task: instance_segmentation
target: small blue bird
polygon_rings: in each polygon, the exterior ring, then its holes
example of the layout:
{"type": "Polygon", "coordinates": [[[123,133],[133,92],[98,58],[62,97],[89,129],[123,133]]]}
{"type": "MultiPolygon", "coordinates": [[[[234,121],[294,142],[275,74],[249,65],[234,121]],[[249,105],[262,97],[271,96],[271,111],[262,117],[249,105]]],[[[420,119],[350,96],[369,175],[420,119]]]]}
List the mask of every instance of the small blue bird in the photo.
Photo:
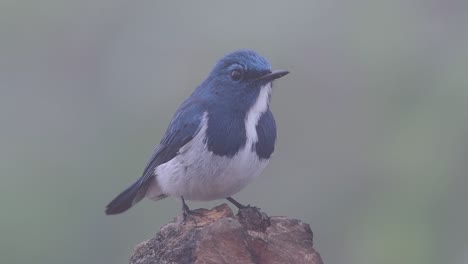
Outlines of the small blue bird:
{"type": "Polygon", "coordinates": [[[225,56],[219,60],[209,75],[181,105],[174,115],[164,136],[154,151],[140,178],[107,205],[106,214],[118,214],[125,211],[145,197],[156,201],[171,196],[181,198],[184,219],[192,213],[184,199],[198,201],[209,201],[219,199],[227,199],[239,208],[245,207],[231,197],[246,186],[264,170],[274,150],[276,138],[276,124],[272,113],[269,108],[270,97],[272,92],[272,81],[286,75],[288,71],[272,71],[269,62],[252,50],[239,50],[225,56]]]}

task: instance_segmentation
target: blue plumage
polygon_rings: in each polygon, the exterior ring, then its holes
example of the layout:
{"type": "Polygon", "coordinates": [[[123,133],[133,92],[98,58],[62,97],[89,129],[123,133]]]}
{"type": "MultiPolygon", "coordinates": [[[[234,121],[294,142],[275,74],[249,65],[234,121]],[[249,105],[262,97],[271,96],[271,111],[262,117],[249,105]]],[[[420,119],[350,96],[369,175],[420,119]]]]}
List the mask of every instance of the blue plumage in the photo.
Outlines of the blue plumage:
{"type": "MultiPolygon", "coordinates": [[[[273,152],[276,138],[276,126],[274,118],[269,108],[272,81],[287,74],[286,70],[271,72],[271,67],[267,60],[251,50],[240,50],[227,55],[218,62],[209,75],[182,104],[174,115],[163,138],[153,153],[144,170],[142,177],[113,200],[106,208],[106,214],[122,213],[144,197],[158,200],[168,196],[178,196],[193,200],[207,200],[227,198],[236,193],[262,172],[273,152]]],[[[190,212],[184,202],[184,213],[190,212]]]]}
{"type": "Polygon", "coordinates": [[[274,150],[276,138],[276,124],[272,112],[269,110],[263,114],[260,118],[258,123],[256,129],[258,136],[258,141],[255,145],[255,150],[258,156],[262,159],[269,159],[274,150]]]}

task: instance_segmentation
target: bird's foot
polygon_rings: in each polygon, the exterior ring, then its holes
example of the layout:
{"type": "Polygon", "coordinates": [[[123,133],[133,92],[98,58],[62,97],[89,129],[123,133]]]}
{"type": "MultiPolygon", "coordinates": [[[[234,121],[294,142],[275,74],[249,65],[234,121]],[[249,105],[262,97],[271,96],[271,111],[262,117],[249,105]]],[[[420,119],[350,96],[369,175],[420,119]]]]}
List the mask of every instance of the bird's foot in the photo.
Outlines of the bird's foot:
{"type": "Polygon", "coordinates": [[[260,209],[256,207],[254,206],[249,205],[251,204],[246,205],[242,205],[242,204],[238,202],[234,199],[231,197],[229,197],[225,199],[227,199],[227,200],[236,206],[239,210],[244,209],[251,208],[260,209]]]}
{"type": "Polygon", "coordinates": [[[260,230],[265,231],[267,227],[271,225],[270,218],[257,207],[248,205],[246,206],[241,204],[235,200],[231,197],[225,198],[235,205],[239,210],[237,215],[239,220],[242,224],[244,226],[248,227],[249,230],[260,230]]]}
{"type": "Polygon", "coordinates": [[[189,219],[193,221],[196,226],[197,224],[197,223],[194,217],[195,216],[202,216],[202,213],[198,212],[195,210],[190,210],[183,197],[181,197],[183,205],[182,206],[182,217],[183,215],[182,223],[187,223],[185,222],[189,219]]]}
{"type": "Polygon", "coordinates": [[[194,216],[202,216],[202,213],[198,212],[195,210],[191,210],[187,208],[183,210],[182,215],[183,216],[182,223],[186,223],[188,219],[189,220],[193,221],[195,225],[197,225],[197,221],[196,221],[194,216]]]}

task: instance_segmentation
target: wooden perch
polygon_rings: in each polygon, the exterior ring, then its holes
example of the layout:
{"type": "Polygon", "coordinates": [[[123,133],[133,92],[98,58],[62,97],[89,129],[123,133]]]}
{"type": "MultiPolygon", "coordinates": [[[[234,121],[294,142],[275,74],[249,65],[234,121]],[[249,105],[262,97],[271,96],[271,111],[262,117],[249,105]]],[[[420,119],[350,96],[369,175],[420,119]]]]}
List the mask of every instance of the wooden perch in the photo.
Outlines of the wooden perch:
{"type": "Polygon", "coordinates": [[[320,255],[313,249],[313,234],[309,225],[297,220],[284,217],[269,217],[254,207],[250,207],[240,210],[236,217],[228,205],[223,204],[210,210],[204,209],[195,210],[198,214],[182,223],[182,216],[178,216],[171,222],[162,227],[155,237],[136,246],[130,260],[130,264],[197,263],[209,264],[230,263],[260,264],[281,263],[300,264],[304,263],[313,264],[323,264],[320,255]]]}

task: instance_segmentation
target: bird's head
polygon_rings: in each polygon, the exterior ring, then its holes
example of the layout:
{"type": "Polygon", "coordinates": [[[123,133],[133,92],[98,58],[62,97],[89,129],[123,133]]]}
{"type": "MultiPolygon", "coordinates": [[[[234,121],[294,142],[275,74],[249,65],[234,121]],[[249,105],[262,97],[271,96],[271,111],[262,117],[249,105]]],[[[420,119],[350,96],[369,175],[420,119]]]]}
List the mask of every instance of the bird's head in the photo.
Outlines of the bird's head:
{"type": "Polygon", "coordinates": [[[288,74],[290,72],[280,70],[272,72],[270,63],[263,57],[251,50],[239,50],[226,55],[219,60],[207,78],[200,87],[203,93],[207,93],[221,102],[221,103],[247,107],[255,102],[261,88],[266,85],[270,85],[272,81],[288,74]]]}

